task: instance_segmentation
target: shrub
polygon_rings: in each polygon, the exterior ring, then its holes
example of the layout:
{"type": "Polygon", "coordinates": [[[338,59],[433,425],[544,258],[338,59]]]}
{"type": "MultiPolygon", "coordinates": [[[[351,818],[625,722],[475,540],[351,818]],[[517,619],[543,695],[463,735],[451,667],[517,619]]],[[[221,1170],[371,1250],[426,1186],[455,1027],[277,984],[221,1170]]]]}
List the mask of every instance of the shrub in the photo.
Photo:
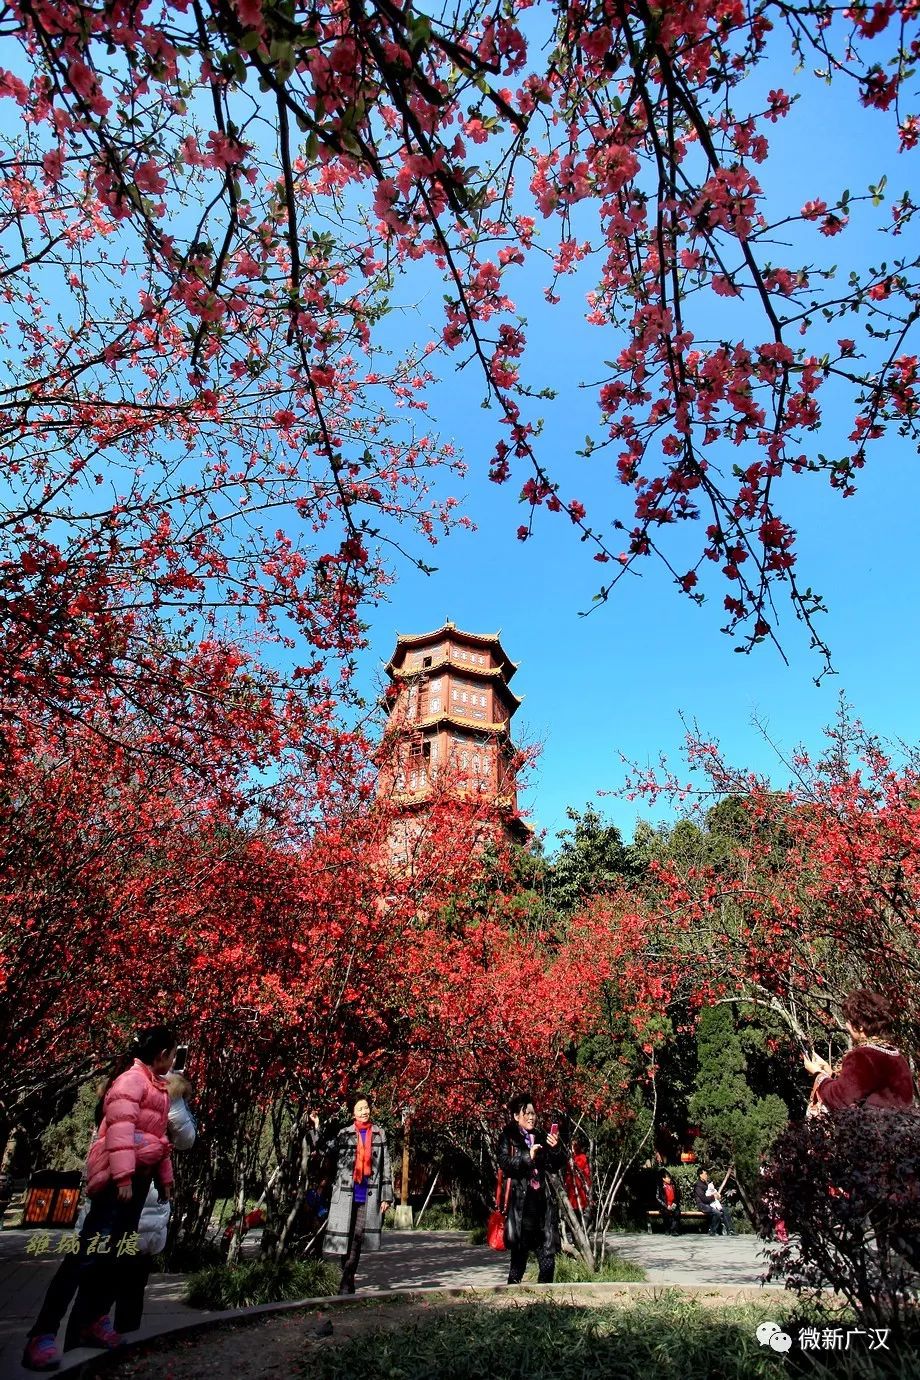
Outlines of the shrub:
{"type": "MultiPolygon", "coordinates": [[[[718,1185],[722,1180],[725,1170],[721,1167],[708,1162],[701,1164],[694,1163],[690,1164],[668,1165],[664,1169],[670,1174],[679,1187],[681,1197],[682,1209],[688,1211],[695,1209],[694,1190],[697,1179],[697,1172],[700,1167],[706,1168],[714,1182],[718,1185]]],[[[654,1201],[648,1205],[655,1207],[654,1201]]]]}
{"type": "MultiPolygon", "coordinates": [[[[555,1282],[564,1284],[622,1282],[643,1282],[646,1278],[646,1272],[642,1267],[614,1253],[608,1253],[599,1269],[590,1272],[582,1260],[563,1255],[557,1255],[555,1277],[555,1282]]],[[[536,1277],[536,1266],[531,1266],[527,1278],[536,1277]]]]}
{"type": "Polygon", "coordinates": [[[434,1206],[426,1209],[420,1223],[414,1225],[414,1230],[429,1231],[455,1230],[462,1231],[473,1231],[481,1224],[467,1213],[455,1213],[449,1208],[445,1206],[434,1206]]]}
{"type": "Polygon", "coordinates": [[[328,1296],[337,1293],[340,1271],[328,1262],[311,1260],[304,1261],[288,1260],[279,1262],[260,1259],[233,1265],[216,1265],[200,1271],[189,1279],[186,1298],[190,1306],[214,1310],[248,1307],[266,1303],[328,1296]]]}
{"type": "Polygon", "coordinates": [[[83,1170],[86,1162],[87,1147],[95,1132],[95,1113],[99,1092],[98,1081],[82,1086],[74,1100],[73,1105],[66,1115],[48,1126],[40,1137],[40,1161],[43,1168],[65,1171],[83,1170]]]}
{"type": "Polygon", "coordinates": [[[781,1277],[802,1297],[816,1299],[827,1286],[845,1297],[862,1320],[901,1329],[920,1277],[920,1116],[912,1113],[853,1108],[791,1126],[775,1142],[774,1159],[761,1179],[761,1232],[770,1237],[777,1219],[783,1221],[790,1239],[774,1248],[769,1277],[781,1277]]]}
{"type": "MultiPolygon", "coordinates": [[[[547,1300],[525,1306],[461,1308],[436,1313],[412,1326],[355,1336],[330,1349],[310,1350],[300,1373],[306,1380],[352,1380],[355,1375],[373,1375],[375,1380],[477,1380],[486,1375],[508,1380],[583,1380],[587,1377],[615,1377],[619,1380],[774,1380],[788,1373],[789,1359],[757,1343],[756,1325],[775,1316],[775,1306],[712,1307],[667,1295],[625,1306],[584,1308],[547,1300]]],[[[919,1374],[911,1353],[879,1354],[863,1352],[833,1355],[829,1366],[806,1359],[807,1374],[815,1380],[911,1380],[919,1374]]]]}

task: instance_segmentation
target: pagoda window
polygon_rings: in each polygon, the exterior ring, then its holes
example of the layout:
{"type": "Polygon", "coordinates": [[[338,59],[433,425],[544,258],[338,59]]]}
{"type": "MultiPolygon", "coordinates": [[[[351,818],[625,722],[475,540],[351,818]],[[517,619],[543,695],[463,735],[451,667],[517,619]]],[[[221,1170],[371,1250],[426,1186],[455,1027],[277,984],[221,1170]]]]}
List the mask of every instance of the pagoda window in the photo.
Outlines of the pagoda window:
{"type": "Polygon", "coordinates": [[[431,667],[432,663],[432,658],[429,654],[422,659],[422,664],[423,668],[427,668],[431,667]]]}

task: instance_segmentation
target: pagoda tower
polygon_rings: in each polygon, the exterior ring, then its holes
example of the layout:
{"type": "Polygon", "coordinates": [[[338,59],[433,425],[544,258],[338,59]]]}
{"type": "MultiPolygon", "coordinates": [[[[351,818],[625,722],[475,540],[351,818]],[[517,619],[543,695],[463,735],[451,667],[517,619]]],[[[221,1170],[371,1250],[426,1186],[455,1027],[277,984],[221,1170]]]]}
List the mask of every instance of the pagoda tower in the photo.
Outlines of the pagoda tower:
{"type": "Polygon", "coordinates": [[[521,702],[508,685],[517,669],[501,645],[500,634],[469,633],[447,620],[439,629],[416,635],[398,635],[396,648],[385,668],[390,684],[383,700],[389,718],[388,733],[396,737],[395,748],[381,772],[378,790],[391,792],[395,802],[409,811],[423,809],[438,772],[448,771],[460,790],[486,794],[497,801],[506,817],[508,833],[520,843],[529,839],[532,830],[517,817],[517,792],[510,722],[521,702]]]}

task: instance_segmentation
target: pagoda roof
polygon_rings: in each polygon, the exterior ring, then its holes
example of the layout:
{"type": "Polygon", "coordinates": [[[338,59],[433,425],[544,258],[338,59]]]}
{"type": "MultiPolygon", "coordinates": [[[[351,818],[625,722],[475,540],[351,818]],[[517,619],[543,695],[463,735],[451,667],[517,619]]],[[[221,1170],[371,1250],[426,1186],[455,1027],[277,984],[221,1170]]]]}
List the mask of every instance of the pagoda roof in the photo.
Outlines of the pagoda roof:
{"type": "Polygon", "coordinates": [[[503,666],[485,667],[474,667],[445,655],[434,662],[430,667],[420,668],[393,667],[392,661],[386,668],[392,678],[408,681],[414,680],[423,675],[427,676],[437,670],[447,667],[461,671],[464,676],[472,679],[481,678],[494,680],[506,699],[513,705],[512,714],[523,702],[523,696],[518,697],[508,684],[503,666]]]}
{"type": "MultiPolygon", "coordinates": [[[[397,731],[409,733],[439,725],[449,725],[498,739],[510,739],[509,725],[505,722],[487,722],[467,718],[446,709],[426,716],[417,718],[398,727],[397,731]]],[[[389,707],[384,706],[389,714],[389,707]]]]}
{"type": "Polygon", "coordinates": [[[506,678],[510,680],[520,664],[513,662],[507,654],[501,644],[501,630],[494,633],[474,633],[459,629],[451,620],[447,620],[438,628],[421,634],[397,634],[397,645],[390,660],[385,666],[388,671],[393,670],[410,649],[427,645],[447,637],[475,646],[488,647],[498,656],[506,678]]]}
{"type": "MultiPolygon", "coordinates": [[[[495,797],[495,803],[501,812],[510,816],[505,825],[516,835],[519,842],[530,842],[535,832],[534,826],[518,814],[514,796],[504,794],[495,797]]],[[[408,812],[413,812],[429,804],[433,792],[430,784],[426,784],[414,790],[395,791],[392,798],[397,807],[408,812]]],[[[461,784],[458,793],[465,796],[482,794],[471,785],[465,789],[461,784]]]]}

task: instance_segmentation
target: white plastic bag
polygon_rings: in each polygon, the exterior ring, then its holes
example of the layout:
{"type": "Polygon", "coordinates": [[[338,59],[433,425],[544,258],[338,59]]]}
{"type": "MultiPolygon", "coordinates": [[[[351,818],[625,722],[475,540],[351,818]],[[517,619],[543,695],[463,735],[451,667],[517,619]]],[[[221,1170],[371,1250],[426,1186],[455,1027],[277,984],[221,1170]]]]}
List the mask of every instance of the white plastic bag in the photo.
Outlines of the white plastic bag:
{"type": "Polygon", "coordinates": [[[160,1201],[156,1194],[156,1189],[152,1188],[144,1207],[140,1220],[138,1231],[138,1250],[140,1254],[157,1255],[165,1249],[171,1212],[171,1205],[169,1201],[160,1201]]]}

